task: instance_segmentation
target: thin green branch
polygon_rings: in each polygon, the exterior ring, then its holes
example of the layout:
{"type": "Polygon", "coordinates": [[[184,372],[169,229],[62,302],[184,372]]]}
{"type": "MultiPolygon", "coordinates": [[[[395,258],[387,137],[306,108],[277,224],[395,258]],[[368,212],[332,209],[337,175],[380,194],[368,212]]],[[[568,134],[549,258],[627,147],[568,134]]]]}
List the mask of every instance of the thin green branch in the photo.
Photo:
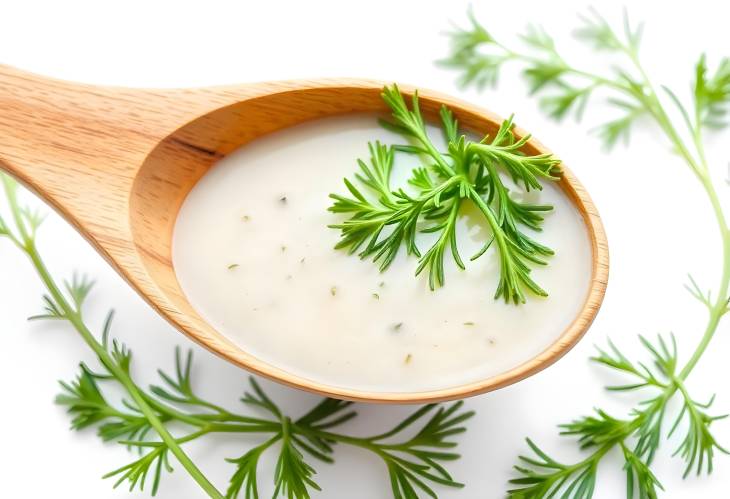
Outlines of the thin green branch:
{"type": "Polygon", "coordinates": [[[461,133],[451,111],[443,106],[440,112],[443,134],[447,142],[447,153],[439,152],[429,136],[420,108],[418,93],[414,93],[409,107],[396,85],[383,89],[382,97],[391,109],[393,120],[383,125],[409,139],[411,144],[388,147],[378,142],[369,144],[370,163],[358,160],[360,171],[354,175],[356,182],[345,178],[344,183],[351,196],[331,194],[334,203],[328,210],[350,217],[329,227],[340,230],[341,237],[336,247],[377,262],[384,272],[394,260],[402,246],[419,260],[415,274],[428,270],[429,285],[432,290],[445,284],[444,257],[449,249],[457,267],[462,270],[466,267],[459,253],[456,227],[460,208],[466,203],[474,204],[487,221],[493,236],[472,259],[476,259],[488,250],[493,239],[500,260],[500,276],[494,297],[517,304],[526,302],[526,291],[538,296],[548,295],[529,275],[533,266],[547,264],[546,258],[554,252],[528,236],[524,228],[540,231],[544,214],[553,207],[517,202],[502,181],[502,176],[508,176],[519,190],[542,190],[541,182],[557,180],[559,176],[559,161],[550,154],[529,155],[523,150],[530,136],[516,138],[513,133],[513,118],[504,121],[494,137],[485,137],[479,142],[469,140],[461,133]],[[424,162],[413,170],[409,184],[419,192],[412,195],[391,185],[390,179],[396,152],[415,154],[424,162]],[[426,253],[421,254],[416,237],[419,232],[440,234],[426,253]],[[363,184],[369,191],[361,191],[355,183],[363,184]],[[374,195],[374,200],[367,198],[366,193],[374,195]]]}
{"type": "Polygon", "coordinates": [[[18,207],[15,182],[1,174],[16,227],[14,231],[0,218],[0,236],[9,237],[30,259],[49,293],[44,297],[45,313],[35,317],[68,321],[99,358],[100,367],[95,371],[82,362],[79,375],[71,383],[61,382],[62,391],[56,398],[57,403],[65,407],[72,418],[72,429],[79,430],[95,426],[102,441],[113,441],[139,452],[139,457],[104,476],[116,478],[115,487],[126,482],[131,490],[149,485],[152,496],[158,491],[163,474],[172,471],[168,455],[173,454],[209,497],[223,497],[182,450],[183,445],[214,433],[262,435],[269,439],[238,458],[229,460],[236,468],[224,497],[233,499],[244,493],[247,498],[258,497],[257,472],[258,461],[265,451],[278,444],[278,463],[274,474],[276,494],[293,499],[309,499],[311,490],[320,490],[313,478],[315,471],[308,461],[309,457],[333,464],[334,443],[353,445],[368,450],[383,459],[390,476],[400,486],[392,492],[416,498],[416,488],[433,497],[433,485],[457,487],[462,485],[453,480],[441,462],[458,458],[458,454],[442,451],[444,447],[454,447],[456,443],[446,439],[466,430],[461,424],[474,414],[460,410],[461,404],[447,406],[428,406],[417,411],[387,435],[395,436],[432,410],[434,415],[422,425],[416,437],[396,444],[380,441],[382,436],[363,439],[339,433],[334,430],[357,415],[350,409],[351,403],[332,399],[323,399],[308,412],[295,421],[288,417],[251,377],[251,392],[246,392],[241,401],[252,409],[265,412],[264,417],[237,414],[198,395],[192,384],[192,352],[184,356],[178,348],[175,357],[175,369],[172,374],[159,370],[161,383],[146,390],[135,383],[131,375],[132,352],[122,343],[111,337],[113,313],[109,313],[103,324],[99,342],[86,325],[83,314],[83,305],[92,288],[92,281],[78,275],[64,284],[65,293],[48,271],[35,244],[35,230],[43,219],[36,213],[18,207]],[[127,397],[117,406],[104,396],[102,386],[108,382],[117,382],[124,388],[127,397]],[[182,436],[173,436],[167,427],[174,423],[182,427],[182,436]]]}
{"type": "Polygon", "coordinates": [[[101,361],[111,372],[124,388],[167,447],[204,491],[212,498],[223,498],[223,496],[205,476],[181,448],[155,413],[149,406],[128,373],[111,357],[109,353],[94,336],[83,321],[80,310],[69,303],[51,275],[37,250],[33,236],[27,229],[21,215],[21,209],[17,201],[17,195],[13,180],[3,175],[6,196],[17,228],[20,235],[21,246],[32,263],[54,302],[63,314],[66,320],[70,323],[101,361]]]}
{"type": "Polygon", "coordinates": [[[681,115],[690,140],[686,140],[672,120],[638,55],[643,25],[634,27],[624,14],[623,34],[619,33],[595,11],[591,11],[575,35],[595,50],[613,52],[623,56],[628,66],[614,68],[614,75],[608,77],[572,67],[559,53],[551,37],[543,29],[530,27],[522,38],[529,49],[529,54],[513,51],[500,43],[470,14],[471,27],[451,32],[452,52],[445,64],[462,72],[461,83],[481,85],[496,82],[498,73],[504,63],[514,61],[523,64],[525,76],[533,92],[553,91],[541,101],[546,111],[554,117],[561,118],[574,108],[579,118],[592,91],[600,88],[614,94],[607,102],[624,113],[622,117],[605,124],[597,130],[609,149],[621,138],[628,138],[632,124],[643,114],[651,117],[680,157],[700,182],[710,203],[720,233],[722,249],[722,269],[716,294],[702,291],[690,275],[689,292],[707,308],[708,316],[704,334],[680,371],[675,346],[671,349],[660,336],[657,345],[640,338],[653,362],[652,366],[630,362],[611,342],[609,351],[600,350],[593,360],[634,378],[627,384],[609,387],[612,391],[647,390],[658,391],[633,410],[629,420],[615,419],[599,409],[596,416],[583,417],[564,427],[563,434],[578,436],[581,447],[596,447],[594,454],[574,465],[563,465],[551,459],[531,442],[527,442],[539,459],[519,458],[528,465],[515,468],[521,476],[511,482],[521,486],[511,492],[512,496],[523,498],[553,497],[561,491],[564,498],[587,498],[593,495],[597,465],[606,449],[621,447],[624,456],[627,481],[627,497],[632,498],[636,491],[640,497],[654,498],[661,486],[649,467],[662,439],[662,425],[668,403],[679,393],[684,406],[671,431],[677,431],[681,422],[686,421],[687,433],[676,453],[686,461],[685,476],[693,469],[711,472],[714,450],[725,452],[715,441],[709,429],[710,424],[720,418],[707,416],[704,411],[709,405],[699,404],[690,398],[684,383],[698,363],[716,333],[722,317],[727,313],[730,288],[730,230],[715,187],[711,180],[704,149],[703,128],[724,128],[730,101],[730,59],[724,58],[713,75],[708,74],[705,56],[701,56],[696,66],[693,84],[693,110],[692,114],[671,89],[663,87],[668,97],[681,115]],[[588,80],[588,86],[576,86],[569,82],[571,78],[588,80]],[[632,450],[629,442],[632,438],[637,442],[632,450]]]}

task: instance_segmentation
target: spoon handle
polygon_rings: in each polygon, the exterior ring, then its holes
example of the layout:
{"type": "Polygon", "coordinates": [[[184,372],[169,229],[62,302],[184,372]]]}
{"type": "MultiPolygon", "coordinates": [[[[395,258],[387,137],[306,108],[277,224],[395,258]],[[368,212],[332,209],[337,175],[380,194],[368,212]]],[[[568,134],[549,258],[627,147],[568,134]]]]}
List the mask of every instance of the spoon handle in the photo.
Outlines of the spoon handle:
{"type": "Polygon", "coordinates": [[[63,205],[81,196],[93,204],[106,197],[112,191],[128,191],[127,184],[133,179],[135,170],[152,147],[174,129],[180,118],[169,112],[169,94],[165,92],[94,86],[49,79],[6,66],[0,66],[0,166],[56,206],[63,205]]]}

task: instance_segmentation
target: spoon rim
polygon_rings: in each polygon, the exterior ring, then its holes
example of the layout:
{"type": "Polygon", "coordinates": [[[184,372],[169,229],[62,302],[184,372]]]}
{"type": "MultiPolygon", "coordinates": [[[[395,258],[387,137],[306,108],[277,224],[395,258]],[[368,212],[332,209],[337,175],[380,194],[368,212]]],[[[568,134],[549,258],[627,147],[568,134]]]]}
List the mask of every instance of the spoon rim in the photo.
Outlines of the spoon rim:
{"type": "MultiPolygon", "coordinates": [[[[182,322],[179,315],[169,313],[165,308],[153,303],[153,307],[179,330],[215,354],[248,371],[288,386],[309,392],[338,399],[372,403],[397,404],[428,403],[462,399],[502,388],[522,380],[552,365],[574,347],[587,331],[598,313],[606,291],[609,267],[608,243],[600,216],[588,192],[570,169],[561,162],[561,177],[557,185],[581,216],[591,245],[592,265],[589,286],[585,299],[574,319],[548,347],[528,360],[499,374],[474,381],[449,387],[423,391],[377,391],[356,389],[320,382],[292,373],[273,363],[262,360],[247,352],[244,347],[235,344],[201,317],[221,338],[214,339],[182,322]]],[[[458,116],[468,115],[483,123],[500,124],[503,119],[492,112],[442,93],[399,84],[399,90],[409,98],[417,89],[420,101],[446,105],[458,116]]],[[[310,89],[339,87],[345,90],[382,89],[387,83],[373,80],[327,78],[329,79],[270,82],[284,89],[310,89]]],[[[544,154],[552,152],[531,135],[526,145],[544,154]]],[[[516,125],[513,130],[518,138],[529,134],[516,125]]],[[[468,130],[479,133],[474,127],[464,126],[468,130]]],[[[344,114],[332,113],[320,118],[344,114]]]]}

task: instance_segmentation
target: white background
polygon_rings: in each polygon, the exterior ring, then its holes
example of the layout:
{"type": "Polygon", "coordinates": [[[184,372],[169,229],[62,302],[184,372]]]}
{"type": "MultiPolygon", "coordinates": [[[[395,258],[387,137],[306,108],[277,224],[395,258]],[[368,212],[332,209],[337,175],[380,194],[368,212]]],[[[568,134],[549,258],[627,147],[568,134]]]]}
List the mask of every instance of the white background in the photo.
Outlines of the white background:
{"type": "MultiPolygon", "coordinates": [[[[705,286],[715,286],[720,268],[719,242],[709,207],[689,169],[670,153],[663,138],[648,122],[634,136],[630,146],[606,155],[588,129],[612,116],[610,110],[592,108],[583,124],[551,122],[539,111],[514,69],[505,73],[498,88],[481,93],[456,89],[453,74],[435,67],[432,61],[446,55],[446,39],[439,33],[465,18],[466,2],[385,1],[151,2],[67,2],[28,0],[1,4],[0,62],[48,75],[93,83],[152,87],[193,86],[304,77],[357,76],[410,83],[452,93],[503,115],[516,112],[517,122],[554,150],[587,186],[602,214],[611,244],[611,279],[603,309],[584,341],[553,367],[517,385],[466,401],[478,413],[459,445],[464,458],[449,467],[468,486],[461,491],[438,490],[443,498],[501,498],[516,456],[525,449],[523,438],[528,435],[567,462],[579,456],[572,441],[558,437],[555,426],[599,406],[624,416],[636,397],[606,395],[601,386],[618,378],[588,363],[594,343],[603,344],[608,335],[628,352],[640,355],[635,335],[676,332],[684,357],[700,337],[705,318],[701,309],[681,287],[689,270],[705,286]]],[[[73,378],[79,360],[94,361],[79,339],[66,327],[26,322],[24,318],[39,311],[41,287],[28,263],[7,243],[0,244],[0,359],[1,497],[124,498],[126,490],[113,491],[101,475],[131,459],[124,448],[99,442],[92,431],[70,433],[68,416],[51,402],[58,391],[56,380],[73,378]]],[[[88,306],[90,320],[97,325],[109,306],[117,309],[116,334],[134,349],[137,378],[152,382],[156,367],[170,367],[175,344],[196,349],[196,387],[215,401],[239,409],[237,398],[246,386],[246,374],[196,347],[154,314],[63,221],[52,215],[41,233],[40,244],[55,275],[66,275],[76,268],[97,278],[99,284],[88,306]]],[[[686,95],[694,61],[701,51],[708,51],[711,62],[729,53],[726,3],[695,0],[691,2],[631,2],[632,17],[648,21],[642,54],[651,75],[686,95]]],[[[570,32],[587,6],[581,2],[474,2],[477,14],[504,43],[513,44],[528,21],[543,23],[578,65],[596,64],[595,55],[570,49],[570,32]]],[[[385,471],[374,457],[340,445],[335,466],[319,464],[317,478],[325,491],[315,497],[376,499],[389,497],[385,471]]],[[[676,441],[662,447],[654,467],[670,498],[727,497],[730,486],[730,458],[720,455],[713,476],[681,480],[682,462],[670,456],[676,441]]],[[[716,413],[730,412],[727,354],[730,350],[727,321],[689,381],[690,390],[702,401],[717,391],[716,413]]],[[[211,438],[187,449],[217,486],[224,489],[233,467],[222,459],[242,455],[256,438],[211,438]]],[[[345,428],[356,434],[379,433],[413,408],[360,406],[360,417],[345,428]]],[[[621,459],[614,453],[602,465],[596,498],[617,498],[625,495],[621,459]]],[[[164,477],[160,498],[195,498],[203,496],[178,464],[173,475],[164,477]]],[[[724,183],[730,151],[727,135],[710,139],[709,154],[723,199],[730,188],[724,183]]],[[[315,397],[265,383],[275,397],[293,415],[315,403],[315,397]]],[[[590,2],[615,21],[621,13],[615,2],[594,0],[590,2]]],[[[730,421],[719,422],[714,429],[720,441],[730,447],[730,421]]],[[[271,462],[260,471],[264,490],[270,489],[271,462]]]]}

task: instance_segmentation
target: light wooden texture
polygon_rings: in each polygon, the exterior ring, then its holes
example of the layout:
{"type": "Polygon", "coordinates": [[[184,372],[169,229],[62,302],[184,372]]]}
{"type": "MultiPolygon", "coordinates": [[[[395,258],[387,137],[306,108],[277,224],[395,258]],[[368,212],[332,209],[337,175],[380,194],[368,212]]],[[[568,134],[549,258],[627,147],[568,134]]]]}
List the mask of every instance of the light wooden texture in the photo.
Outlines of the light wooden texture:
{"type": "MultiPolygon", "coordinates": [[[[233,150],[264,134],[310,120],[342,113],[385,110],[379,95],[383,82],[348,79],[279,82],[178,90],[148,90],[90,86],[48,79],[0,65],[0,168],[10,173],[59,211],[151,306],[179,330],[214,353],[247,370],[297,388],[337,398],[370,402],[417,403],[463,398],[507,386],[549,366],[572,348],[588,329],[602,303],[608,276],[608,248],[602,224],[590,197],[572,173],[564,167],[560,186],[582,215],[592,242],[593,262],[590,291],[578,316],[553,345],[531,360],[500,375],[454,388],[414,393],[385,393],[360,391],[314,382],[291,374],[274,365],[260,361],[226,339],[201,318],[182,293],[171,262],[171,239],[177,213],[188,192],[213,164],[233,150]]],[[[495,132],[502,119],[491,113],[440,94],[419,90],[424,114],[434,117],[442,103],[449,106],[465,128],[481,134],[495,132]]],[[[530,153],[547,152],[546,148],[532,138],[526,148],[530,153]]],[[[414,88],[402,85],[402,93],[410,95],[414,88]]],[[[517,136],[526,132],[516,128],[517,136]]]]}

